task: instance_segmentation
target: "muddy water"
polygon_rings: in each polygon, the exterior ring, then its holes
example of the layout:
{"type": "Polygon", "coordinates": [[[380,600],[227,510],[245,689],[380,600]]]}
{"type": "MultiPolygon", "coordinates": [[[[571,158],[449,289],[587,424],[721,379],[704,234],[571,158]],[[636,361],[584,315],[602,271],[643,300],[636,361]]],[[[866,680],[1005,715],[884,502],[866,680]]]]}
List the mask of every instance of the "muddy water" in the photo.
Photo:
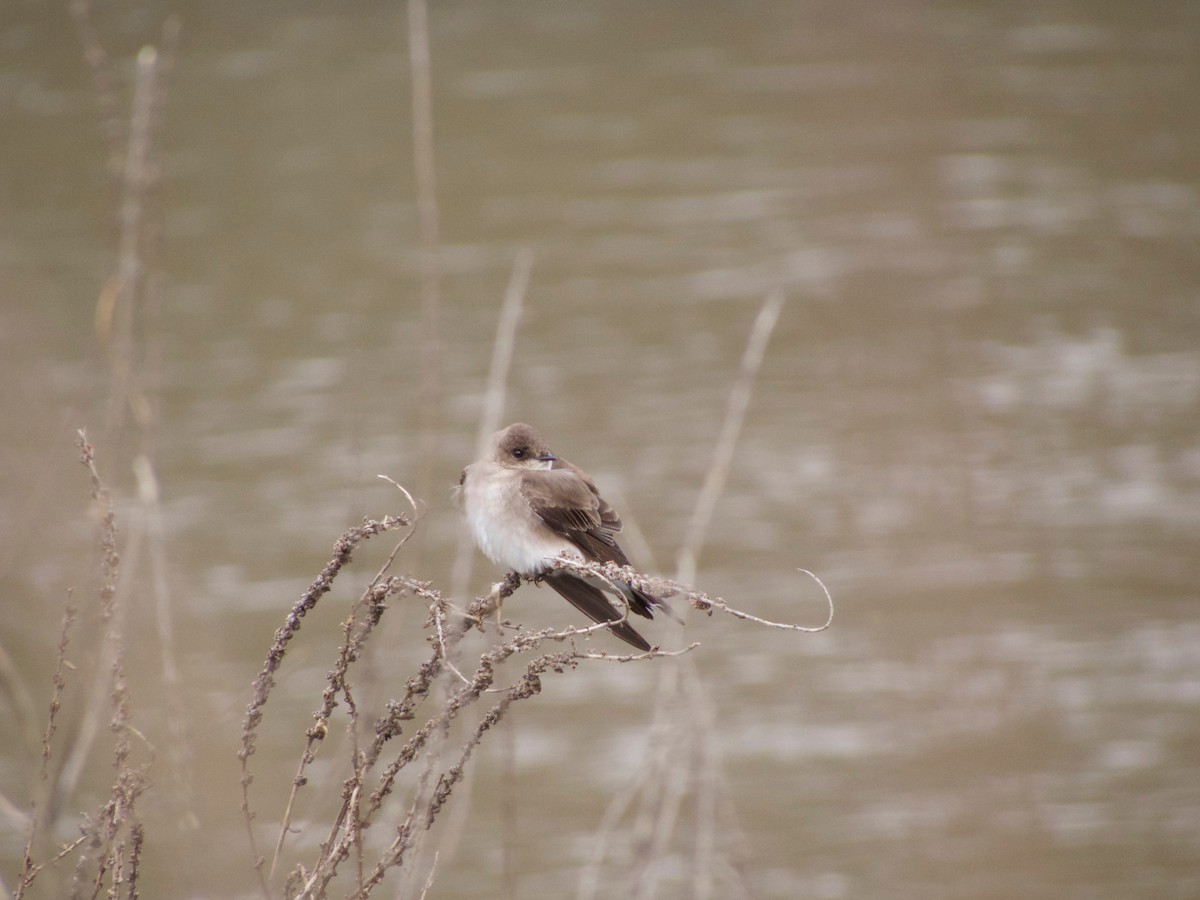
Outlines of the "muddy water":
{"type": "MultiPolygon", "coordinates": [[[[619,501],[639,563],[669,573],[702,480],[749,326],[768,290],[786,293],[713,533],[700,559],[700,585],[768,618],[815,623],[824,612],[797,565],[819,572],[840,601],[835,628],[809,637],[708,618],[689,623],[744,841],[745,879],[760,897],[1192,897],[1200,893],[1200,631],[1196,542],[1200,531],[1200,133],[1194,6],[762,3],[758,4],[436,4],[431,16],[442,283],[442,425],[427,518],[410,560],[416,574],[448,582],[460,531],[447,491],[471,453],[501,296],[519,249],[535,254],[505,418],[533,421],[619,501]]],[[[191,760],[170,758],[149,590],[130,600],[136,715],[160,750],[160,796],[183,766],[199,830],[175,833],[167,801],[145,801],[160,838],[146,847],[147,896],[236,896],[252,890],[233,759],[249,684],[282,617],[347,524],[397,508],[378,472],[410,483],[418,469],[419,278],[404,10],[370,3],[330,12],[182,4],[183,33],[161,129],[164,306],[138,337],[162,356],[155,445],[191,760]]],[[[105,437],[109,372],[93,333],[94,304],[114,261],[116,208],[91,84],[66,13],[28,4],[0,16],[0,259],[5,478],[0,633],[37,706],[46,694],[61,600],[68,586],[86,587],[91,526],[69,436],[82,424],[105,437]]],[[[609,797],[629,781],[645,754],[654,677],[648,671],[598,667],[569,674],[518,713],[515,735],[480,750],[458,849],[440,864],[437,897],[495,896],[501,867],[520,897],[571,895],[609,797]]],[[[293,650],[255,759],[264,819],[276,816],[352,585],[293,650]]],[[[161,10],[124,2],[95,13],[126,106],[132,54],[157,37],[161,10]]],[[[396,611],[395,651],[372,660],[383,696],[420,651],[419,614],[396,611]]],[[[135,521],[129,436],[98,447],[128,522],[135,521]]],[[[527,587],[505,612],[537,626],[569,621],[573,612],[527,587]]],[[[7,741],[0,772],[4,794],[21,806],[31,763],[7,741]]],[[[688,896],[689,840],[682,838],[659,895],[688,896]]],[[[21,852],[16,830],[3,843],[7,884],[21,852]]],[[[102,765],[78,808],[96,804],[106,783],[102,765]]],[[[471,588],[481,591],[497,573],[477,559],[471,588]]]]}

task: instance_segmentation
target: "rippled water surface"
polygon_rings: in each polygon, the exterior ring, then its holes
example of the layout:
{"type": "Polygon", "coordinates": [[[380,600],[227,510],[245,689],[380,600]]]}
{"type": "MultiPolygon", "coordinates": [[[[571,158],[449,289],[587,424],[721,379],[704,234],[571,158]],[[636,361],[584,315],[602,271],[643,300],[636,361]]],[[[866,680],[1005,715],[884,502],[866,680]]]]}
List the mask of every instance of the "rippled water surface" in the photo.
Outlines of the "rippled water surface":
{"type": "MultiPolygon", "coordinates": [[[[449,587],[461,530],[448,490],[472,454],[502,295],[520,250],[534,254],[504,419],[536,422],[559,453],[588,468],[627,520],[627,548],[647,570],[673,572],[753,319],[768,291],[786,294],[696,581],[765,618],[818,625],[824,615],[819,592],[795,567],[817,571],[839,602],[834,627],[818,636],[768,630],[724,617],[692,616],[686,628],[729,794],[717,845],[742,875],[718,872],[718,896],[849,898],[1186,898],[1200,895],[1200,86],[1195,4],[778,3],[434,3],[430,17],[441,284],[441,428],[424,498],[429,512],[401,568],[449,587]]],[[[114,420],[104,312],[120,237],[98,96],[69,15],[55,4],[12,3],[0,15],[0,362],[3,378],[0,639],[9,661],[1,707],[16,736],[0,752],[1,875],[13,887],[64,597],[90,594],[95,524],[71,436],[87,425],[115,495],[130,586],[126,622],[134,722],[156,748],[142,896],[247,896],[256,890],[241,817],[236,755],[245,703],[274,631],[348,525],[401,507],[379,472],[415,487],[420,480],[420,375],[425,354],[405,6],[179,3],[181,30],[156,139],[161,178],[146,215],[162,225],[161,308],[138,311],[136,357],[162,388],[114,420]],[[163,546],[187,732],[181,743],[168,729],[151,549],[163,546]],[[140,542],[134,457],[142,423],[152,421],[164,540],[140,542]],[[176,828],[179,791],[194,820],[176,828]]],[[[552,678],[474,758],[429,897],[573,896],[607,807],[656,751],[651,719],[659,662],[593,666],[552,678]]],[[[325,600],[290,651],[254,757],[260,821],[277,821],[344,614],[362,580],[325,600]]],[[[165,5],[99,3],[92,22],[110,58],[120,118],[128,116],[134,55],[159,39],[165,5]]],[[[381,697],[395,696],[422,652],[420,611],[397,608],[368,679],[381,697]]],[[[659,873],[658,896],[690,897],[699,793],[685,784],[680,830],[659,873]]],[[[505,615],[540,627],[577,621],[548,591],[525,587],[505,607],[505,615]]],[[[102,803],[109,777],[103,761],[64,812],[59,837],[71,839],[75,811],[102,803]]],[[[298,855],[324,836],[318,801],[299,811],[298,855]]],[[[632,893],[619,845],[598,896],[632,893]]],[[[481,593],[499,573],[477,558],[468,590],[481,593]]],[[[324,761],[311,774],[334,795],[341,775],[324,761]]],[[[383,546],[364,551],[360,580],[387,555],[383,546]]]]}

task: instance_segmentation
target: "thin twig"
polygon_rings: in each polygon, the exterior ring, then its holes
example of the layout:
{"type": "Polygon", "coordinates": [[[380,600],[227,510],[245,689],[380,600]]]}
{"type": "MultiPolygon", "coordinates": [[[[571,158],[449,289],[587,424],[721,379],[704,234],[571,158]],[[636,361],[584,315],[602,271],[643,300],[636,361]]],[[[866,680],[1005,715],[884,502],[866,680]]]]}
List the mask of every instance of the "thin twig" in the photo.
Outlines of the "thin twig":
{"type": "MultiPolygon", "coordinates": [[[[492,434],[499,428],[505,405],[507,381],[520,320],[533,262],[533,252],[528,248],[522,248],[516,256],[497,322],[483,408],[476,437],[475,459],[482,457],[492,434]]],[[[451,577],[451,596],[458,597],[466,593],[473,566],[475,548],[466,530],[461,530],[451,577]]]]}
{"type": "Polygon", "coordinates": [[[146,788],[149,763],[137,768],[130,764],[132,736],[146,744],[145,737],[133,727],[127,675],[124,660],[125,647],[121,630],[118,588],[121,570],[117,547],[115,517],[111,496],[96,467],[94,449],[81,430],[76,443],[81,452],[81,461],[89,473],[93,498],[101,506],[101,577],[99,590],[100,616],[103,627],[104,655],[109,663],[109,674],[107,682],[111,712],[109,726],[114,736],[113,765],[116,774],[108,800],[86,828],[90,835],[89,852],[80,857],[76,870],[76,889],[90,883],[94,895],[102,888],[105,878],[111,873],[111,894],[122,884],[133,886],[134,873],[130,867],[141,842],[140,827],[135,814],[136,801],[146,788]],[[94,871],[90,878],[86,875],[93,865],[94,871]]]}
{"type": "Polygon", "coordinates": [[[433,855],[433,862],[430,868],[427,879],[419,897],[418,900],[425,900],[434,882],[434,878],[439,857],[439,854],[436,850],[433,855]]]}
{"type": "Polygon", "coordinates": [[[131,541],[147,544],[151,591],[158,641],[168,740],[165,748],[170,761],[166,776],[176,829],[193,832],[199,825],[194,797],[194,764],[192,739],[179,664],[168,562],[168,538],[163,516],[158,469],[158,432],[161,420],[164,345],[163,316],[165,277],[162,265],[164,242],[164,217],[161,205],[161,165],[155,145],[165,110],[170,80],[174,71],[182,25],[179,15],[169,15],[162,24],[160,47],[154,58],[153,78],[145,89],[150,93],[144,124],[131,126],[131,142],[142,141],[145,145],[139,184],[134,186],[141,209],[136,251],[140,261],[139,295],[130,306],[136,307],[142,348],[138,371],[130,374],[130,401],[139,447],[132,461],[141,516],[132,518],[131,541]]]}
{"type": "Polygon", "coordinates": [[[112,383],[108,414],[108,431],[110,439],[119,433],[133,391],[134,309],[145,271],[142,251],[145,198],[150,182],[150,159],[154,104],[157,92],[158,54],[153,46],[142,47],[137,58],[137,73],[122,187],[123,193],[120,215],[121,228],[117,276],[117,294],[111,350],[112,383]]]}
{"type": "MultiPolygon", "coordinates": [[[[610,804],[579,884],[578,897],[590,900],[599,889],[601,868],[618,825],[636,798],[641,800],[630,839],[636,849],[631,884],[640,898],[656,894],[662,865],[689,789],[697,793],[696,830],[690,888],[697,897],[710,897],[715,889],[713,859],[729,837],[714,818],[724,808],[719,753],[713,742],[713,713],[706,703],[696,667],[685,661],[683,665],[662,670],[653,726],[658,737],[651,741],[651,757],[633,784],[610,804]],[[719,830],[724,838],[718,843],[715,837],[719,830]]],[[[695,580],[697,560],[731,468],[738,439],[769,338],[783,306],[783,295],[776,291],[767,297],[754,323],[742,357],[740,373],[729,396],[719,435],[678,557],[676,580],[653,579],[618,567],[601,567],[606,572],[592,572],[593,565],[561,560],[556,565],[629,583],[659,596],[683,595],[692,608],[710,613],[716,609],[759,624],[805,631],[820,631],[827,627],[832,616],[832,600],[826,590],[830,611],[824,626],[781,625],[734,609],[724,600],[684,586],[695,580]]]]}
{"type": "MultiPolygon", "coordinates": [[[[721,597],[715,597],[675,580],[646,575],[638,572],[631,567],[609,563],[587,562],[565,555],[553,559],[550,564],[553,569],[565,569],[581,574],[603,579],[611,583],[619,581],[657,596],[681,596],[695,609],[710,613],[715,609],[735,617],[774,628],[814,633],[826,630],[830,626],[833,616],[833,601],[830,593],[821,580],[806,569],[797,569],[815,580],[823,590],[829,611],[825,622],[818,626],[807,626],[791,623],[774,622],[736,609],[721,597]]],[[[604,627],[609,623],[601,623],[598,627],[604,627]]]]}
{"type": "Polygon", "coordinates": [[[304,617],[331,588],[333,581],[344,566],[349,563],[358,544],[377,534],[410,524],[408,518],[386,516],[380,521],[368,520],[344,533],[335,544],[333,556],[309,588],[294,605],[283,626],[278,629],[261,671],[255,680],[253,695],[244,720],[241,747],[238,754],[241,764],[242,812],[261,892],[269,900],[270,893],[263,868],[265,861],[259,854],[253,824],[254,814],[250,807],[249,788],[253,780],[248,761],[255,752],[258,728],[263,718],[263,711],[275,682],[275,674],[281,665],[288,645],[300,628],[304,617]]]}
{"type": "Polygon", "coordinates": [[[697,561],[704,539],[729,473],[738,439],[752,393],[755,379],[763,360],[767,344],[783,306],[784,296],[781,291],[774,291],[768,296],[756,318],[742,358],[739,378],[729,396],[726,413],[713,453],[713,457],[695,506],[677,562],[677,574],[680,580],[688,582],[694,581],[697,561]]]}
{"type": "Polygon", "coordinates": [[[589,652],[580,654],[580,658],[622,663],[664,657],[677,657],[688,653],[700,647],[701,643],[696,641],[681,649],[668,651],[655,647],[648,651],[636,654],[613,654],[601,651],[597,652],[589,652]]]}
{"type": "Polygon", "coordinates": [[[71,629],[76,617],[76,608],[69,602],[65,605],[57,650],[55,670],[52,677],[52,693],[46,726],[42,741],[42,753],[39,774],[40,792],[44,799],[42,804],[35,804],[28,825],[28,836],[23,855],[23,863],[13,900],[20,900],[42,867],[33,863],[33,849],[42,827],[47,823],[44,817],[44,808],[49,799],[48,776],[52,740],[57,729],[57,715],[61,707],[62,694],[66,684],[64,670],[72,667],[66,658],[71,629]]]}
{"type": "Polygon", "coordinates": [[[441,651],[444,664],[463,684],[470,684],[469,680],[455,665],[450,658],[444,626],[445,613],[440,605],[435,605],[433,610],[439,647],[441,651]]]}
{"type": "Polygon", "coordinates": [[[504,406],[508,374],[510,370],[516,335],[529,282],[534,256],[531,248],[523,247],[517,252],[498,318],[484,404],[476,444],[476,458],[483,455],[491,435],[499,428],[504,406]]]}

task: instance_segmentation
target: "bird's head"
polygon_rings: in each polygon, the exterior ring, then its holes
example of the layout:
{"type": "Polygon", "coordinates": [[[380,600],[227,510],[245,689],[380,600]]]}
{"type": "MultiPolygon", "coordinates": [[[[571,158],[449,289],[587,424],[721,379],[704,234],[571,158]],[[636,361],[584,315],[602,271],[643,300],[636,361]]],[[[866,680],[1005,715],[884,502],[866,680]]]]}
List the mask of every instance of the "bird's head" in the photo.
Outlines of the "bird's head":
{"type": "Polygon", "coordinates": [[[558,459],[552,452],[535,429],[525,423],[516,423],[496,433],[493,439],[493,461],[503,466],[511,468],[540,469],[550,469],[558,459]]]}

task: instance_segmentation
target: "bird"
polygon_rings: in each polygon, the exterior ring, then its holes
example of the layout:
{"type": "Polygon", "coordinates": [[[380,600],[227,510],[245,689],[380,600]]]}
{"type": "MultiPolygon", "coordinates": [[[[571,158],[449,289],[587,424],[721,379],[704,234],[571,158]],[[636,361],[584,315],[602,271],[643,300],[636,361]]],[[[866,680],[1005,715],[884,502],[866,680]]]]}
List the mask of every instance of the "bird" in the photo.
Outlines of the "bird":
{"type": "Polygon", "coordinates": [[[601,497],[595,483],[583,470],[555,455],[536,429],[525,423],[514,423],[494,434],[483,457],[464,468],[455,492],[478,548],[497,565],[508,567],[520,575],[542,580],[596,623],[606,623],[618,637],[644,653],[652,646],[627,622],[627,611],[652,620],[654,610],[670,611],[664,601],[624,581],[599,579],[552,566],[552,561],[563,554],[583,561],[629,565],[629,560],[615,539],[622,529],[622,521],[611,505],[601,497]],[[624,601],[618,609],[604,591],[618,592],[624,601]]]}

